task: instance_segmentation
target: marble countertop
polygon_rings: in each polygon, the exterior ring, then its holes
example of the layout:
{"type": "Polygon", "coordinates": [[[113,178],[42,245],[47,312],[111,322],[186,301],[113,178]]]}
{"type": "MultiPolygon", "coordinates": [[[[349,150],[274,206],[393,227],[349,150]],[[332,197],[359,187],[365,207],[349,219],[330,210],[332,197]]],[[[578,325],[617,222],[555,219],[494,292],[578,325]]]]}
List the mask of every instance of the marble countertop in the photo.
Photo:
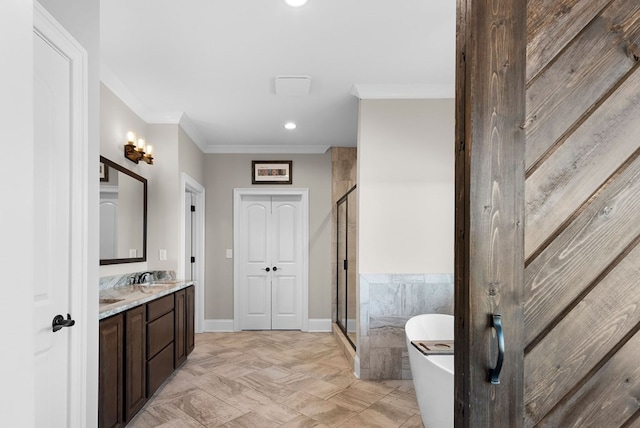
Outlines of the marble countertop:
{"type": "Polygon", "coordinates": [[[178,291],[194,284],[194,281],[166,280],[159,280],[151,283],[130,285],[101,290],[99,294],[99,320],[112,316],[132,308],[178,291]]]}

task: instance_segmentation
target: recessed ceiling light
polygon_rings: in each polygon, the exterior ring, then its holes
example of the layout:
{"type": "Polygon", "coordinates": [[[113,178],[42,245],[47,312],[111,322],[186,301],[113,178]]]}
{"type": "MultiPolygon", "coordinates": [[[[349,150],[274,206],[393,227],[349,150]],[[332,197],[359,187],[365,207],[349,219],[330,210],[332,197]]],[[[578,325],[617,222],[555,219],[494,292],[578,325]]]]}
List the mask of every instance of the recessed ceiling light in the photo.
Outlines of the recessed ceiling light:
{"type": "Polygon", "coordinates": [[[293,122],[288,122],[283,126],[288,130],[292,130],[296,129],[297,125],[293,122]]]}
{"type": "Polygon", "coordinates": [[[283,0],[284,3],[289,6],[294,7],[298,7],[302,6],[307,3],[307,0],[283,0]]]}

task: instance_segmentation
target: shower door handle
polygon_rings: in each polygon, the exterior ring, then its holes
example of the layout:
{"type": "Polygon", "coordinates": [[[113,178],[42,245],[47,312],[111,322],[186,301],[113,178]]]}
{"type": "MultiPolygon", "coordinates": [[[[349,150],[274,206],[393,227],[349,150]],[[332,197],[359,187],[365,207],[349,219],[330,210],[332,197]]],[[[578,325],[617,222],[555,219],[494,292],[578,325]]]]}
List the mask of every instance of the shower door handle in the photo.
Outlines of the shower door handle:
{"type": "Polygon", "coordinates": [[[492,314],[492,328],[494,328],[496,332],[496,336],[498,343],[498,356],[496,364],[494,368],[489,370],[489,379],[490,383],[496,385],[500,384],[500,374],[502,369],[503,361],[504,363],[505,345],[504,336],[503,332],[501,314],[492,314]]]}

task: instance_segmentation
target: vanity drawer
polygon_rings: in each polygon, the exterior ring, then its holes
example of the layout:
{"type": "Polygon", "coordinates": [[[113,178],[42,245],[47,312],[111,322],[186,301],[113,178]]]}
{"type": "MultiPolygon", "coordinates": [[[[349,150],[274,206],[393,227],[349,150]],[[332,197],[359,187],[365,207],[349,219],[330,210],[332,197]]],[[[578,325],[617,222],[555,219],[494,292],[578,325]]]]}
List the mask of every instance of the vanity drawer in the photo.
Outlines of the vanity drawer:
{"type": "MultiPolygon", "coordinates": [[[[174,340],[174,313],[172,311],[147,324],[147,359],[152,357],[174,340]]],[[[170,296],[173,300],[173,295],[170,296]]]]}
{"type": "Polygon", "coordinates": [[[174,298],[173,294],[168,295],[153,301],[147,304],[147,321],[152,321],[174,309],[174,298]]]}
{"type": "Polygon", "coordinates": [[[173,372],[173,364],[174,350],[173,343],[163,349],[154,357],[147,362],[147,397],[151,397],[157,389],[173,372]]]}

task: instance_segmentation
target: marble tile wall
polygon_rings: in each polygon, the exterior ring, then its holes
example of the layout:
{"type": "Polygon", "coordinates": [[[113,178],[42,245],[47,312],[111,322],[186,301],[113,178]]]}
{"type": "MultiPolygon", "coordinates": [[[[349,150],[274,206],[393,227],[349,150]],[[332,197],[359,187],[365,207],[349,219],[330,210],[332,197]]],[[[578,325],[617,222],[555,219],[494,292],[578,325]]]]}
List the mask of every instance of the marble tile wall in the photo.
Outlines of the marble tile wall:
{"type": "Polygon", "coordinates": [[[411,379],[411,374],[405,340],[404,327],[407,320],[413,316],[426,313],[434,313],[453,314],[454,306],[454,293],[453,274],[361,274],[359,284],[360,309],[357,345],[357,353],[360,364],[360,379],[382,380],[387,379],[411,379]]]}

